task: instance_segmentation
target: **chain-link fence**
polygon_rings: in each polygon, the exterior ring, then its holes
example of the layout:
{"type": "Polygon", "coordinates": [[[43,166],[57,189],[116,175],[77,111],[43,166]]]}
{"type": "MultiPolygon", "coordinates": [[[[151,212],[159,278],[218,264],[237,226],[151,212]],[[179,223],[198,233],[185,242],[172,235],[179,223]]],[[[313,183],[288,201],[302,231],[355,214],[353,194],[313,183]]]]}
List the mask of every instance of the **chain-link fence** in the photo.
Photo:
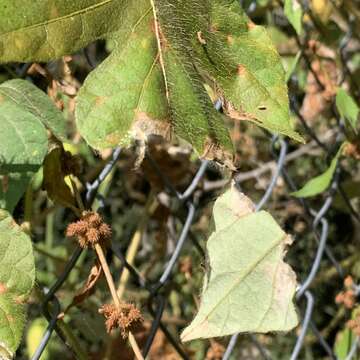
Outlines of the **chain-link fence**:
{"type": "MultiPolygon", "coordinates": [[[[182,193],[178,192],[165,173],[163,173],[154,159],[148,156],[149,161],[154,171],[158,173],[169,195],[178,202],[178,206],[186,210],[186,216],[182,221],[183,225],[174,249],[157,281],[146,279],[127,261],[125,256],[115,244],[112,248],[113,253],[123,265],[117,270],[120,274],[125,268],[129,271],[131,279],[141,289],[147,292],[147,301],[148,311],[153,318],[146,342],[142,349],[144,359],[149,353],[158,330],[162,332],[181,358],[186,359],[191,358],[180,341],[168,328],[163,319],[169,293],[167,287],[173,280],[174,273],[185,245],[188,241],[198,251],[201,257],[205,258],[205,252],[194,236],[191,236],[191,229],[198,207],[197,189],[205,174],[209,165],[208,161],[202,161],[197,172],[188,188],[182,193]]],[[[340,183],[343,169],[338,165],[329,190],[323,198],[323,202],[315,209],[304,199],[298,200],[310,225],[313,240],[316,244],[316,255],[310,258],[306,277],[299,279],[300,284],[297,290],[296,299],[301,317],[301,323],[294,348],[289,358],[292,360],[305,358],[301,355],[306,336],[310,330],[329,359],[336,359],[333,349],[333,345],[328,343],[317,326],[314,313],[321,310],[315,308],[316,288],[311,288],[320,266],[325,259],[335,268],[340,279],[346,275],[328,243],[329,233],[328,211],[332,205],[335,195],[341,196],[355,222],[360,220],[360,215],[351,203],[340,183]]],[[[62,311],[62,307],[57,295],[75,267],[82,252],[80,247],[75,250],[63,271],[51,288],[45,291],[41,310],[48,321],[48,327],[32,359],[37,360],[56,333],[76,359],[80,355],[71,347],[66,336],[58,325],[58,318],[62,311]]],[[[264,194],[256,208],[257,212],[267,206],[271,200],[273,192],[280,178],[284,180],[290,193],[298,188],[287,169],[287,164],[294,156],[294,152],[288,152],[288,145],[285,139],[273,136],[269,143],[269,149],[275,160],[275,170],[264,194]]],[[[302,125],[304,131],[323,152],[323,156],[329,161],[338,145],[343,141],[344,121],[337,112],[334,101],[331,105],[332,116],[337,120],[337,127],[333,129],[336,134],[336,142],[330,147],[318,137],[302,115],[299,109],[298,99],[290,93],[291,109],[302,125]]],[[[115,166],[122,150],[116,148],[111,158],[95,181],[87,186],[85,202],[86,208],[90,209],[97,198],[101,210],[103,205],[102,199],[97,197],[98,188],[115,166]]],[[[347,47],[354,34],[354,19],[350,18],[349,29],[343,38],[340,49],[342,76],[340,84],[353,76],[347,64],[347,47]]],[[[301,52],[301,58],[314,77],[320,89],[324,89],[324,85],[313,68],[306,44],[310,36],[305,25],[305,34],[301,39],[294,33],[294,37],[301,52]]],[[[247,335],[257,348],[261,357],[265,359],[273,359],[272,355],[256,335],[247,335]]],[[[239,343],[239,334],[230,337],[222,360],[230,359],[239,343]]],[[[346,360],[354,359],[358,345],[356,338],[346,360]]],[[[234,178],[239,188],[247,177],[242,174],[236,174],[234,178]]],[[[248,10],[251,14],[256,9],[256,2],[252,2],[248,10]]],[[[304,3],[305,12],[312,18],[311,9],[304,3]]],[[[359,90],[354,83],[355,94],[360,95],[359,90]]],[[[249,176],[250,178],[259,170],[255,168],[249,176]]],[[[268,167],[262,171],[272,171],[273,167],[268,167]]]]}

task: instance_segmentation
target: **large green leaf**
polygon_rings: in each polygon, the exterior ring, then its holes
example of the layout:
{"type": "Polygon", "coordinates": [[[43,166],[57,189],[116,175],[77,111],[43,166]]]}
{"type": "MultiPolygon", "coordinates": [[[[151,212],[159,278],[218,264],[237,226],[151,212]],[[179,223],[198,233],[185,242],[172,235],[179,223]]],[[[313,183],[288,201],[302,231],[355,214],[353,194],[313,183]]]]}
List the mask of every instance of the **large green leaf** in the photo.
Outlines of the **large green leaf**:
{"type": "Polygon", "coordinates": [[[289,104],[285,79],[285,73],[279,56],[270,38],[265,29],[252,23],[241,8],[238,1],[218,0],[209,0],[209,20],[207,26],[197,27],[197,38],[193,42],[193,46],[197,47],[200,60],[199,66],[211,79],[210,84],[224,101],[224,110],[227,115],[238,121],[250,121],[273,132],[286,135],[299,141],[303,141],[301,136],[294,131],[289,114],[289,104]]]}
{"type": "Polygon", "coordinates": [[[8,359],[12,358],[21,340],[26,317],[25,308],[25,302],[30,293],[35,281],[35,268],[33,255],[31,241],[28,235],[24,233],[7,212],[0,210],[0,358],[4,359],[8,359]]]}
{"type": "Polygon", "coordinates": [[[61,139],[65,139],[65,130],[64,119],[61,112],[57,110],[45,93],[39,90],[35,85],[23,80],[11,80],[0,84],[0,175],[1,179],[0,190],[0,207],[12,212],[16,204],[24,193],[29,182],[32,176],[40,167],[46,154],[48,145],[48,139],[46,127],[50,129],[55,135],[61,139]]]}
{"type": "Polygon", "coordinates": [[[45,60],[72,52],[98,37],[115,39],[114,51],[109,58],[90,75],[79,94],[76,113],[79,130],[89,144],[99,149],[120,144],[128,144],[132,139],[145,140],[151,134],[169,135],[171,131],[192,144],[199,153],[209,158],[228,158],[233,151],[229,135],[222,115],[216,113],[204,87],[206,82],[223,101],[225,113],[236,120],[248,120],[274,132],[285,134],[297,140],[302,139],[293,129],[289,115],[287,92],[283,70],[280,59],[264,29],[251,23],[242,10],[237,1],[219,0],[139,0],[68,1],[40,0],[23,10],[16,1],[0,0],[4,5],[8,19],[0,19],[0,45],[12,41],[15,45],[13,50],[0,46],[0,61],[17,60],[45,60]]]}
{"type": "Polygon", "coordinates": [[[207,245],[209,268],[205,282],[199,311],[192,323],[182,332],[182,340],[187,341],[198,338],[205,338],[229,335],[239,332],[254,332],[263,333],[275,331],[287,331],[295,327],[298,321],[293,302],[296,286],[295,275],[290,266],[283,262],[285,247],[291,243],[291,238],[285,233],[281,229],[269,213],[263,211],[254,213],[254,206],[248,198],[233,187],[216,200],[213,211],[213,217],[215,228],[208,241],[207,245]]]}
{"type": "Polygon", "coordinates": [[[135,2],[129,2],[123,9],[119,20],[122,24],[122,28],[117,33],[115,39],[115,49],[109,57],[94,71],[89,75],[80,91],[77,101],[76,114],[78,127],[83,137],[95,148],[102,148],[121,144],[127,146],[132,138],[145,138],[150,133],[157,133],[164,134],[169,131],[168,114],[162,75],[158,62],[158,52],[156,39],[151,29],[153,25],[153,15],[151,6],[148,0],[139,0],[135,2]]]}
{"type": "Polygon", "coordinates": [[[119,25],[119,19],[125,0],[36,0],[0,0],[1,15],[0,20],[0,62],[19,61],[46,61],[58,58],[65,54],[70,54],[86,45],[93,40],[103,37],[111,31],[115,30],[119,25]]]}

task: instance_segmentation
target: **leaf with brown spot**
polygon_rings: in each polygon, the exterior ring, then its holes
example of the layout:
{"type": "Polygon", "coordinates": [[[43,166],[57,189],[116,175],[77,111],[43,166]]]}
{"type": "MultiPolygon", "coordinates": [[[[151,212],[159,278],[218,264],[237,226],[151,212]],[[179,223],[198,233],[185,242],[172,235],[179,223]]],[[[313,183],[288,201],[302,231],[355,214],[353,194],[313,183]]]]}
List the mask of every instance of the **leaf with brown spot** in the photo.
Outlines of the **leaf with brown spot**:
{"type": "Polygon", "coordinates": [[[0,210],[0,359],[11,359],[20,343],[26,318],[26,309],[24,305],[29,296],[35,281],[35,267],[31,241],[29,237],[14,221],[7,211],[0,210]]]}

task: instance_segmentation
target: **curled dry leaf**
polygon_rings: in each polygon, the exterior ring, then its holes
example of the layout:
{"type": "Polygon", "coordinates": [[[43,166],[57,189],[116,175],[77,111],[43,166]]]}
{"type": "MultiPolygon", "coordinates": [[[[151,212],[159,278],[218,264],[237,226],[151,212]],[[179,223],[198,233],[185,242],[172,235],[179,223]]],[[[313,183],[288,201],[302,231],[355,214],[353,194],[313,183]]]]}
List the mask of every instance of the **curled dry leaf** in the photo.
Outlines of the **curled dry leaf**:
{"type": "Polygon", "coordinates": [[[213,211],[213,217],[215,228],[210,237],[207,244],[209,267],[203,290],[201,303],[198,313],[193,321],[184,331],[181,336],[183,342],[199,338],[206,338],[230,335],[239,332],[253,332],[264,333],[276,331],[289,331],[299,323],[293,302],[296,286],[296,279],[295,274],[288,264],[283,261],[286,247],[292,243],[291,237],[282,230],[269,213],[263,211],[255,212],[253,202],[233,187],[216,200],[213,211]]]}
{"type": "Polygon", "coordinates": [[[95,289],[95,286],[97,282],[100,278],[102,274],[102,268],[98,260],[97,259],[95,263],[93,266],[90,271],[90,273],[85,284],[83,286],[77,293],[74,297],[72,301],[67,307],[61,315],[63,316],[66,313],[73,307],[78,305],[91,295],[92,295],[95,289]]]}

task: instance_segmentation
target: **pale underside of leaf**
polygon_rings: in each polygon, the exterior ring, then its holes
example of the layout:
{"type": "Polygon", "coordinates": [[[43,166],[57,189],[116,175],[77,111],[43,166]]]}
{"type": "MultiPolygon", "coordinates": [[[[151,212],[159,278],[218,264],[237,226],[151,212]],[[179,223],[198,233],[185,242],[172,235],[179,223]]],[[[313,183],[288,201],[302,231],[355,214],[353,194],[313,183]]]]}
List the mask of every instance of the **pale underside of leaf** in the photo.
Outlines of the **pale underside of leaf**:
{"type": "Polygon", "coordinates": [[[207,246],[209,262],[209,272],[204,287],[199,311],[192,323],[184,331],[181,337],[184,342],[198,338],[215,337],[229,335],[240,332],[252,332],[265,333],[275,331],[288,331],[297,325],[297,317],[293,302],[296,286],[296,278],[294,272],[283,260],[286,246],[291,243],[291,238],[282,231],[270,214],[263,211],[256,213],[248,199],[241,195],[233,188],[218,199],[214,207],[214,214],[215,230],[209,238],[207,246]],[[235,201],[242,201],[242,206],[235,201]]]}

